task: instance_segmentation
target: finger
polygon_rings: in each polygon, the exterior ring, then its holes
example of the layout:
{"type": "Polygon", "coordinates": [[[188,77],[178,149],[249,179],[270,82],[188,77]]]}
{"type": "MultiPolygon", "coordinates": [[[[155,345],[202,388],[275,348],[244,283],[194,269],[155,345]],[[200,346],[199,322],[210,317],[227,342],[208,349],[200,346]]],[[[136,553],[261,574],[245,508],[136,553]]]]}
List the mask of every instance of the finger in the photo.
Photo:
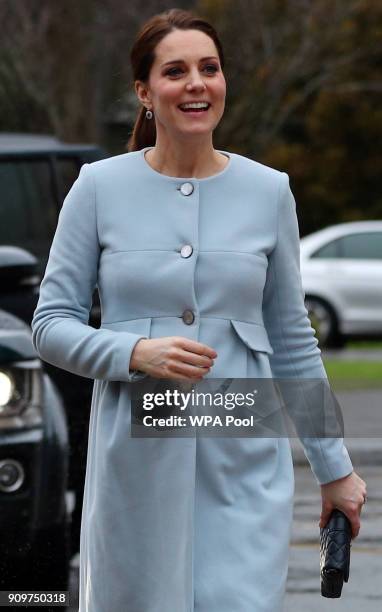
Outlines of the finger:
{"type": "Polygon", "coordinates": [[[167,360],[163,363],[157,363],[159,364],[152,363],[146,369],[149,375],[155,378],[176,380],[177,379],[189,381],[193,381],[200,380],[209,370],[209,368],[203,368],[190,366],[179,361],[179,362],[173,359],[169,361],[167,360]]]}
{"type": "Polygon", "coordinates": [[[352,537],[352,538],[356,538],[358,536],[360,529],[360,515],[359,510],[354,508],[348,509],[342,508],[342,512],[346,515],[349,520],[351,525],[352,537]]]}
{"type": "Polygon", "coordinates": [[[181,348],[192,353],[196,353],[200,355],[204,355],[212,359],[217,358],[217,352],[206,344],[201,343],[182,337],[180,340],[181,348]]]}
{"type": "Polygon", "coordinates": [[[204,375],[210,370],[214,362],[210,358],[194,354],[172,346],[166,351],[165,355],[157,355],[147,362],[146,369],[152,376],[162,378],[174,378],[173,373],[189,378],[194,377],[199,378],[201,374],[204,375]]]}
{"type": "Polygon", "coordinates": [[[359,535],[360,527],[360,522],[359,517],[358,519],[353,519],[351,522],[352,536],[353,540],[355,538],[359,535]]]}
{"type": "Polygon", "coordinates": [[[196,366],[206,367],[211,368],[214,364],[214,360],[210,358],[205,355],[202,355],[183,350],[180,350],[178,354],[180,361],[196,366]]]}
{"type": "Polygon", "coordinates": [[[170,373],[175,375],[174,378],[179,374],[190,379],[198,379],[202,378],[205,374],[209,372],[210,368],[200,367],[196,367],[179,362],[179,363],[172,364],[168,366],[170,373]]]}
{"type": "Polygon", "coordinates": [[[185,376],[175,372],[175,373],[170,375],[166,375],[164,378],[168,379],[175,380],[185,381],[191,383],[197,379],[193,378],[189,377],[191,376],[185,376]]]}
{"type": "Polygon", "coordinates": [[[324,528],[326,525],[330,517],[331,513],[333,509],[332,507],[322,507],[322,508],[319,525],[320,528],[324,528]]]}

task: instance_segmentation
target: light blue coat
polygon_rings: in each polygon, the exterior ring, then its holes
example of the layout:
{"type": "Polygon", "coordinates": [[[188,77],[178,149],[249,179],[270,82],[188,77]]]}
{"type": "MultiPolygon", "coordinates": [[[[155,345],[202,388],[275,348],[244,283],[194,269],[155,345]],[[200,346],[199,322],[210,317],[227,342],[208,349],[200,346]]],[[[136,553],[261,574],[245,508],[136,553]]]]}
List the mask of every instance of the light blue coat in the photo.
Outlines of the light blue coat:
{"type": "MultiPolygon", "coordinates": [[[[294,483],[290,446],[288,438],[133,438],[130,433],[130,403],[132,384],[145,375],[129,369],[132,350],[139,339],[175,335],[203,342],[215,349],[218,355],[209,376],[219,378],[293,377],[322,378],[327,377],[306,311],[299,270],[299,234],[294,199],[290,189],[288,175],[237,154],[220,151],[230,158],[222,172],[204,179],[168,177],[153,170],[143,156],[146,149],[84,165],[63,205],[33,320],[33,343],[43,359],[57,366],[95,380],[91,412],[80,552],[80,612],[281,612],[287,572],[294,483]],[[102,311],[101,330],[87,326],[93,291],[98,285],[102,311]],[[193,255],[182,258],[181,247],[192,245],[193,255]],[[193,311],[194,323],[182,316],[185,310],[193,311]]],[[[304,440],[305,450],[318,483],[326,483],[351,473],[352,465],[342,439],[329,438],[325,440],[304,440]]]]}

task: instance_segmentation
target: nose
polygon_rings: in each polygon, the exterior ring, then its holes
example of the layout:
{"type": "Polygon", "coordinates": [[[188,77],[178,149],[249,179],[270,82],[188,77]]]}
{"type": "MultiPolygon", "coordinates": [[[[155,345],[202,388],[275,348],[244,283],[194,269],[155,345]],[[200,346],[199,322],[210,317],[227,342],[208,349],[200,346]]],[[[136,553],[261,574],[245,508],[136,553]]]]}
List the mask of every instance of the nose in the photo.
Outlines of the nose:
{"type": "Polygon", "coordinates": [[[197,69],[196,69],[191,72],[188,82],[186,86],[187,90],[191,91],[194,90],[199,90],[197,91],[203,90],[207,87],[206,86],[202,77],[197,69]]]}

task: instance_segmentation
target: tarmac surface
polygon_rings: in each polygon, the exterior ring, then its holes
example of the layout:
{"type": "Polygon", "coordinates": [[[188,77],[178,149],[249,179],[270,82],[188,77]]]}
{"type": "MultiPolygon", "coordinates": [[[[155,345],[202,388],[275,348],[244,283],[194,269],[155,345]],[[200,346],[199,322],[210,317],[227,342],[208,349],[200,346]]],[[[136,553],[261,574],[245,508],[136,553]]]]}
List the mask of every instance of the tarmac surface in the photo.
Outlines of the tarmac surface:
{"type": "Polygon", "coordinates": [[[361,529],[357,538],[352,540],[349,582],[344,584],[341,599],[327,599],[321,596],[319,573],[319,548],[318,544],[319,532],[318,524],[321,510],[321,499],[320,488],[316,483],[310,469],[302,466],[295,466],[295,481],[296,485],[293,529],[292,534],[285,612],[344,612],[379,612],[382,608],[382,471],[380,465],[355,465],[355,471],[366,481],[368,490],[368,499],[361,513],[361,529]]]}
{"type": "Polygon", "coordinates": [[[366,348],[352,348],[350,349],[347,348],[343,349],[326,349],[322,350],[322,359],[332,359],[346,361],[376,361],[381,363],[381,370],[382,368],[382,349],[366,348]]]}
{"type": "MultiPolygon", "coordinates": [[[[345,443],[354,464],[359,465],[382,465],[382,388],[380,389],[370,389],[339,391],[334,393],[341,408],[344,424],[344,433],[345,443]]],[[[291,438],[291,445],[294,452],[295,465],[308,465],[300,443],[297,438],[291,438]]]]}

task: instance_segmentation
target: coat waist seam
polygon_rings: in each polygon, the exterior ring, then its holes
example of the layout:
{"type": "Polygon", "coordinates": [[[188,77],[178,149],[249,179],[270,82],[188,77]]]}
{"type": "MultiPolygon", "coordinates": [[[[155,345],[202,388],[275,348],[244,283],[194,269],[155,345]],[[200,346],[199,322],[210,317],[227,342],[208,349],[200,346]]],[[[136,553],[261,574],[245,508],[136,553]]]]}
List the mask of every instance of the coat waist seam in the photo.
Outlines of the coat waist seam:
{"type": "MultiPolygon", "coordinates": [[[[148,319],[160,319],[169,318],[178,319],[182,319],[181,315],[177,314],[172,315],[167,314],[165,315],[152,315],[145,317],[140,317],[136,318],[119,320],[115,321],[102,321],[100,326],[105,325],[121,323],[127,323],[133,321],[138,321],[148,319]]],[[[197,314],[196,315],[197,320],[208,319],[212,319],[226,321],[231,321],[231,320],[258,326],[261,327],[265,327],[263,323],[239,319],[234,317],[220,317],[208,316],[197,314]]]]}

